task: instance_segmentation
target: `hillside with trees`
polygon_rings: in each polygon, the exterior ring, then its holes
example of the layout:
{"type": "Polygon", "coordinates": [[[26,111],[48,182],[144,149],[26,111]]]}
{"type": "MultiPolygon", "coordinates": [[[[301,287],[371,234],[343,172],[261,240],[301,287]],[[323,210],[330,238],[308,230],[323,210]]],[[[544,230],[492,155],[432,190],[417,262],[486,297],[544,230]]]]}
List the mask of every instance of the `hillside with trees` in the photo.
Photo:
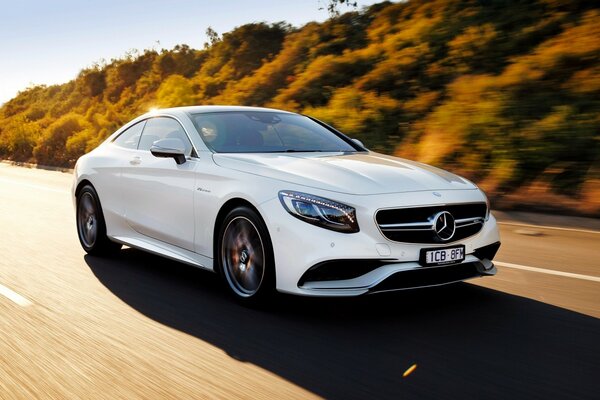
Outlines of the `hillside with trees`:
{"type": "Polygon", "coordinates": [[[182,44],[170,50],[144,50],[82,70],[72,81],[61,85],[29,87],[0,108],[0,158],[57,166],[71,167],[79,156],[91,150],[121,125],[151,108],[200,104],[235,104],[273,107],[312,115],[363,141],[372,150],[423,161],[467,176],[491,194],[496,205],[507,207],[518,205],[600,215],[600,8],[595,2],[552,0],[489,1],[413,0],[400,3],[381,3],[360,11],[347,12],[326,21],[295,28],[285,24],[250,23],[220,35],[209,28],[209,41],[203,49],[194,49],[182,44]]]}

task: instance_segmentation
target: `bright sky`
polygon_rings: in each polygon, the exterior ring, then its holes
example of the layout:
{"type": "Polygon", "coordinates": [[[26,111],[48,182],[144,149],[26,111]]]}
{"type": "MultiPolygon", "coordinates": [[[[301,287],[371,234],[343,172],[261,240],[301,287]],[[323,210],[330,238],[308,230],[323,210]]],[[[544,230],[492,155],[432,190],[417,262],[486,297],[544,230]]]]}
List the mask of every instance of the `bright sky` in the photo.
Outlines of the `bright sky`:
{"type": "MultiPolygon", "coordinates": [[[[177,44],[185,44],[200,49],[206,41],[205,30],[209,25],[220,34],[246,23],[263,21],[268,22],[285,21],[295,26],[300,26],[310,21],[324,21],[328,16],[327,11],[321,8],[326,6],[327,0],[107,0],[99,1],[85,0],[0,0],[0,47],[2,54],[0,61],[0,104],[14,97],[18,92],[33,84],[53,84],[66,82],[74,78],[80,70],[102,59],[108,60],[123,56],[129,49],[164,48],[170,49],[177,44]]],[[[383,0],[358,0],[359,8],[376,3],[383,0]]],[[[345,11],[347,6],[341,6],[340,10],[345,11]]]]}

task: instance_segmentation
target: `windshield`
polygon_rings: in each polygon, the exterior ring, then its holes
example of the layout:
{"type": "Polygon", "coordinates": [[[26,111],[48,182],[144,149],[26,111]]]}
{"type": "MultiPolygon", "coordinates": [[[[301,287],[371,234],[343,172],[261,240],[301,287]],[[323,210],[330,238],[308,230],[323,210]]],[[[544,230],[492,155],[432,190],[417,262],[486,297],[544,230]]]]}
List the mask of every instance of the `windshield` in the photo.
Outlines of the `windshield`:
{"type": "Polygon", "coordinates": [[[200,135],[209,148],[219,153],[305,152],[354,152],[358,150],[336,134],[307,117],[301,115],[275,112],[233,111],[229,112],[221,112],[192,114],[192,119],[200,135]]]}

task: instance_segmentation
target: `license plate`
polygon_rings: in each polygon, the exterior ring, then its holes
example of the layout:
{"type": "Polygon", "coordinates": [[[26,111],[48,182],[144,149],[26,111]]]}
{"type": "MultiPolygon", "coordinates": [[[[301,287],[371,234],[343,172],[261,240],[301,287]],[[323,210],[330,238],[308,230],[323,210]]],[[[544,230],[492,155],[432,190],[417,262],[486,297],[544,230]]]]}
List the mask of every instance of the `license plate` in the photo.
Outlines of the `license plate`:
{"type": "Polygon", "coordinates": [[[421,250],[421,261],[422,265],[440,265],[447,264],[458,263],[462,262],[465,258],[465,248],[462,244],[461,246],[433,249],[425,249],[421,250]]]}

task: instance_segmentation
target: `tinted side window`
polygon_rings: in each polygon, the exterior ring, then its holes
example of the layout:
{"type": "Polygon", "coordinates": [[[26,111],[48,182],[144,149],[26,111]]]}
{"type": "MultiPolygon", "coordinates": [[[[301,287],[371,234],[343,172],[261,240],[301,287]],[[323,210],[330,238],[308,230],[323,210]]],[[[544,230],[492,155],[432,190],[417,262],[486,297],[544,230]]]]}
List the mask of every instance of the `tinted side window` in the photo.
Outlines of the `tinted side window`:
{"type": "Polygon", "coordinates": [[[147,120],[138,148],[141,150],[147,150],[149,151],[153,143],[158,140],[169,138],[176,138],[181,140],[186,149],[186,155],[190,157],[192,150],[192,146],[185,132],[180,124],[175,120],[171,118],[161,117],[158,117],[147,120]]]}
{"type": "Polygon", "coordinates": [[[146,121],[141,121],[130,127],[120,134],[113,142],[117,146],[130,149],[136,149],[142,133],[146,121]]]}

